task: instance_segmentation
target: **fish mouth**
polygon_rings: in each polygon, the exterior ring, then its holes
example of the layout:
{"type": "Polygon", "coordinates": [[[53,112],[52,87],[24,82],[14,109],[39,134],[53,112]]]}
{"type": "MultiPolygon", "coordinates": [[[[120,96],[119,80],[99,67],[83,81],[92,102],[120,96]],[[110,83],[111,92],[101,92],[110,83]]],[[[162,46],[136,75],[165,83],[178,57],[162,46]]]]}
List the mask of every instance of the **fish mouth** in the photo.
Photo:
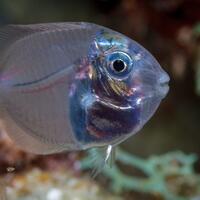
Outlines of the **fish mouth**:
{"type": "Polygon", "coordinates": [[[159,95],[160,95],[162,99],[165,98],[169,91],[169,87],[168,83],[167,83],[160,85],[158,88],[159,95]]]}

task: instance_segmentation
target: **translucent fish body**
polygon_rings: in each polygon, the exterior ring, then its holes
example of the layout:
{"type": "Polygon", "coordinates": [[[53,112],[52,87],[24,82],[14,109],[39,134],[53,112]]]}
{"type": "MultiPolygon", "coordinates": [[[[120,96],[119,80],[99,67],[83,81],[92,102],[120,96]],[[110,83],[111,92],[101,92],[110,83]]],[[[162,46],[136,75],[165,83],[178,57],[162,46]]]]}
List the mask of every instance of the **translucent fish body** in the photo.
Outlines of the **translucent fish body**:
{"type": "Polygon", "coordinates": [[[119,143],[139,131],[154,113],[161,101],[168,92],[167,83],[170,79],[151,54],[136,42],[119,33],[98,25],[87,23],[50,23],[48,24],[24,25],[10,25],[0,29],[0,116],[4,123],[5,129],[14,142],[27,151],[40,154],[46,154],[69,150],[80,150],[98,146],[114,145],[119,143]]]}

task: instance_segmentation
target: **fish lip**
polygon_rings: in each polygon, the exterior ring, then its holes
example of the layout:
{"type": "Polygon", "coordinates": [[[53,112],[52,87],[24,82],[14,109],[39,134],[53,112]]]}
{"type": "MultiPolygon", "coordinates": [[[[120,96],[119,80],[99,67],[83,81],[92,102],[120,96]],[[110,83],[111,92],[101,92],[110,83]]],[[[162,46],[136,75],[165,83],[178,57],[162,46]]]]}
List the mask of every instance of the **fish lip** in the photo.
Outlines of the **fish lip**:
{"type": "Polygon", "coordinates": [[[158,92],[162,99],[165,98],[169,91],[169,87],[168,82],[164,83],[163,83],[159,85],[157,91],[158,89],[158,92]]]}

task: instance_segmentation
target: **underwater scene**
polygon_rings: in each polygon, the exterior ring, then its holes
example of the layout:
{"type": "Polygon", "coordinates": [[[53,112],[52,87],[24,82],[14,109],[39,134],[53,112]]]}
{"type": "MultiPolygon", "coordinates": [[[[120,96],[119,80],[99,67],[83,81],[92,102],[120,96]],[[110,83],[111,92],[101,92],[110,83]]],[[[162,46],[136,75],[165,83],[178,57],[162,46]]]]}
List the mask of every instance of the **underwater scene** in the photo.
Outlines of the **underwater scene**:
{"type": "Polygon", "coordinates": [[[200,200],[200,0],[58,0],[0,0],[0,200],[200,200]]]}

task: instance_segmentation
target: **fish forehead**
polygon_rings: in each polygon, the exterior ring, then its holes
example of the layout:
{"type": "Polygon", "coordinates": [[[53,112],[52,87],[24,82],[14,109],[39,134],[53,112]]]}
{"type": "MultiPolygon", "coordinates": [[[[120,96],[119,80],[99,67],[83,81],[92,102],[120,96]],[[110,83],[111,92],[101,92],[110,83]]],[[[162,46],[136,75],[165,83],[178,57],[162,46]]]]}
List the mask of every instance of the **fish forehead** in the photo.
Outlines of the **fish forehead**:
{"type": "Polygon", "coordinates": [[[98,46],[102,51],[106,51],[111,49],[114,50],[128,50],[128,46],[129,46],[130,39],[129,39],[125,36],[119,33],[112,30],[106,29],[102,29],[101,31],[97,33],[95,40],[98,46]]]}
{"type": "MultiPolygon", "coordinates": [[[[95,45],[100,52],[99,56],[103,56],[103,57],[110,53],[117,51],[123,52],[128,54],[129,56],[133,61],[135,65],[135,67],[138,63],[141,67],[141,63],[145,68],[145,63],[152,65],[158,65],[158,63],[148,50],[146,49],[138,43],[130,38],[120,33],[107,28],[101,28],[96,34],[95,41],[94,39],[95,45]]],[[[95,48],[91,48],[92,50],[95,48]]]]}

